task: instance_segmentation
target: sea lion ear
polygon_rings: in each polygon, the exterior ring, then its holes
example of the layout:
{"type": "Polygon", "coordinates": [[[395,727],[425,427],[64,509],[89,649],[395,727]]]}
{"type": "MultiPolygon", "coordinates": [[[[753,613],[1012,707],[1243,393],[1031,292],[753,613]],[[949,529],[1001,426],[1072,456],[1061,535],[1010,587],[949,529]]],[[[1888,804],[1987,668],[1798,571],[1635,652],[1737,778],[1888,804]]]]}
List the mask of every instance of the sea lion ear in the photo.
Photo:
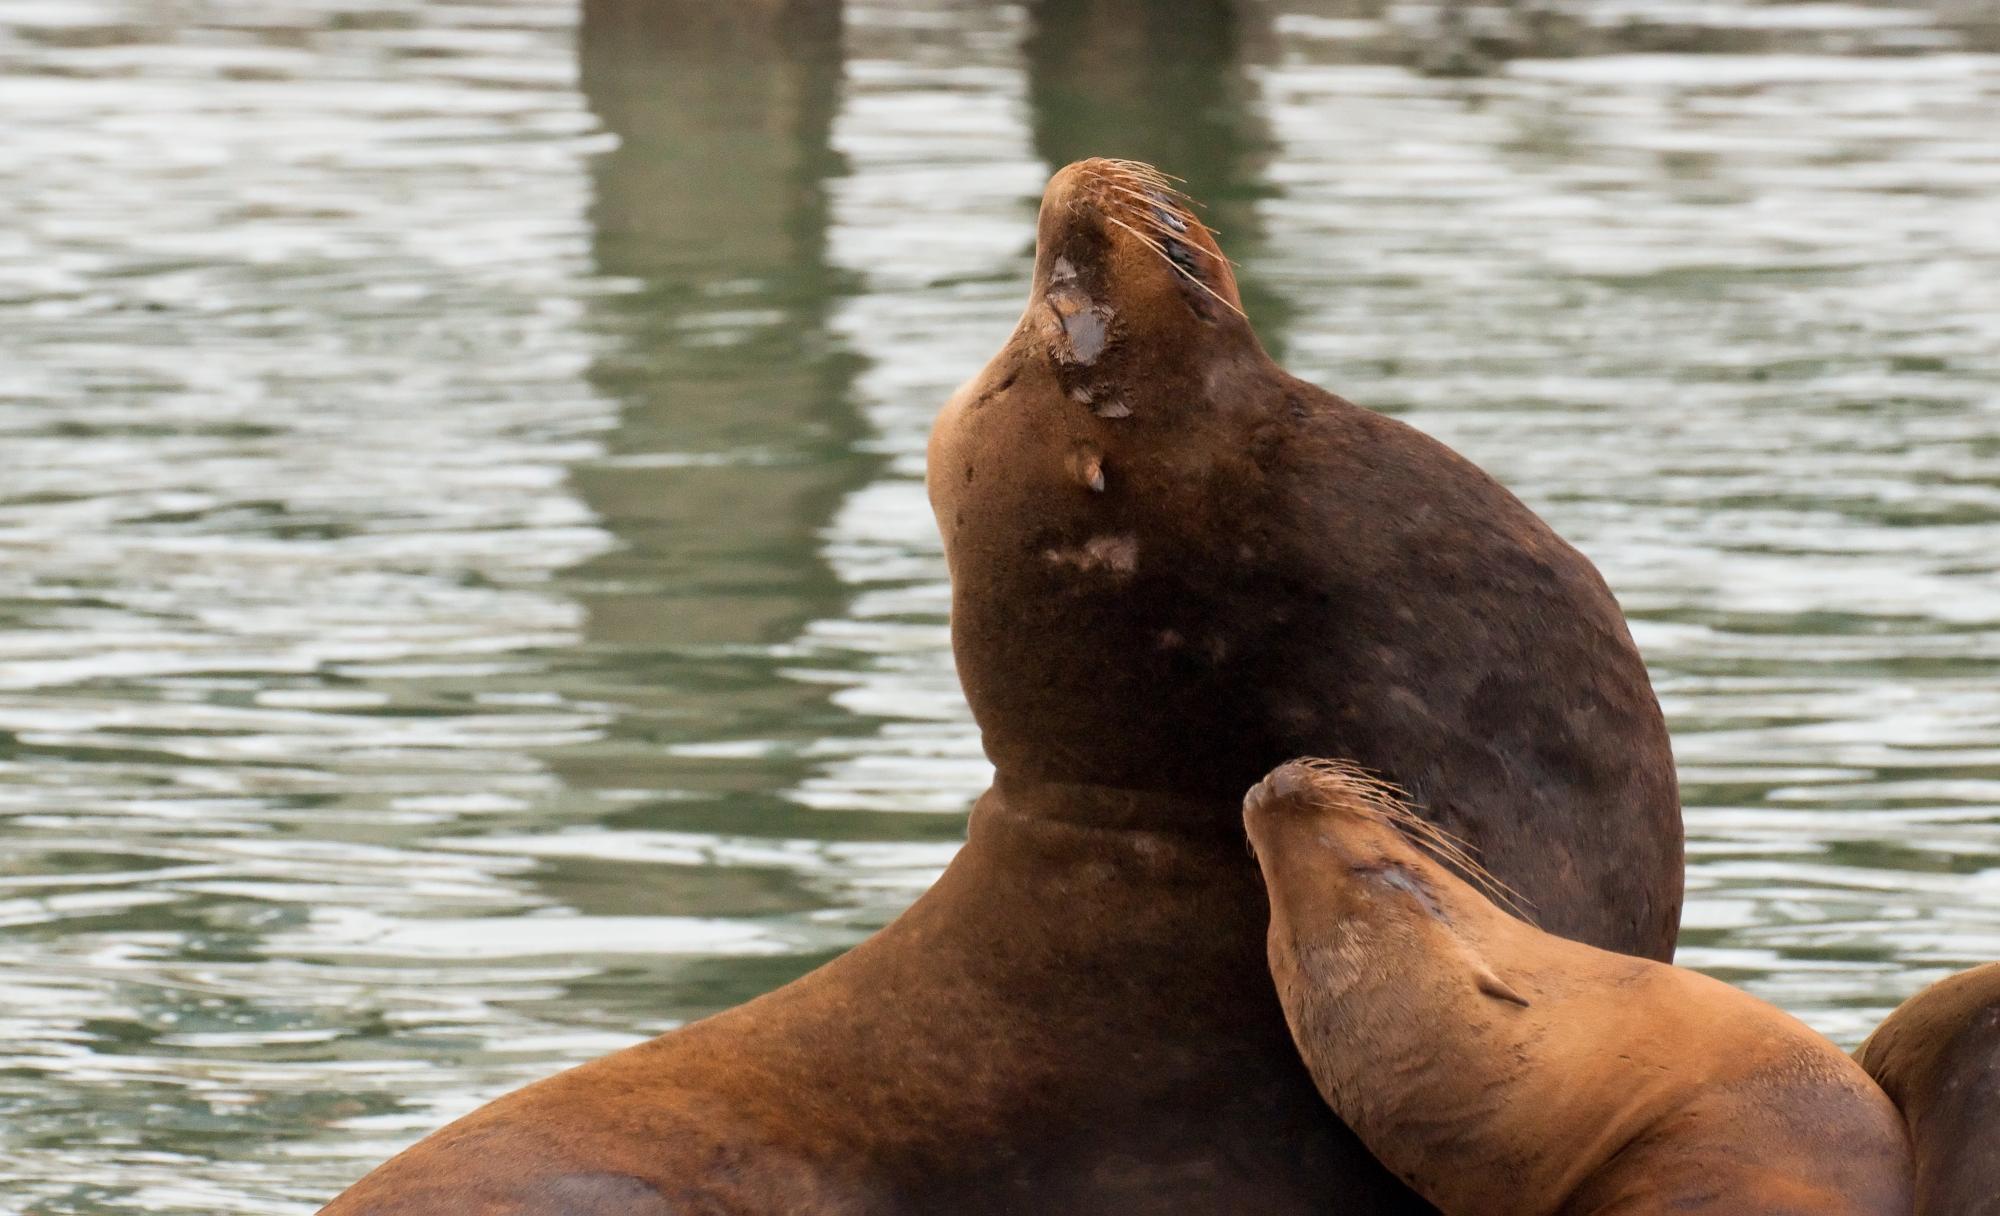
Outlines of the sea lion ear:
{"type": "Polygon", "coordinates": [[[1475,966],[1475,985],[1481,993],[1525,1008],[1531,1003],[1481,962],[1475,966]]]}
{"type": "Polygon", "coordinates": [[[1497,974],[1476,944],[1454,929],[1452,935],[1475,988],[1482,994],[1524,1008],[1530,1007],[1531,1002],[1497,974]]]}

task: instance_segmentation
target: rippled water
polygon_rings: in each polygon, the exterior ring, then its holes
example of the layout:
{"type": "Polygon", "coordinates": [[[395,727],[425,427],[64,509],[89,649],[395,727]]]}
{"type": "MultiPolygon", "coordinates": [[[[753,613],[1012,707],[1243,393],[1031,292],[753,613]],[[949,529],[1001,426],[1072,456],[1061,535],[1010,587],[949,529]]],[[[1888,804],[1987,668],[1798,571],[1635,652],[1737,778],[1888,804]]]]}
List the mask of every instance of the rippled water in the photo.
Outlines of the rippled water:
{"type": "Polygon", "coordinates": [[[1683,960],[1751,987],[1848,1042],[1925,979],[2000,954],[2000,24],[1983,0],[1915,7],[1622,3],[1545,10],[1290,3],[1158,13],[1142,0],[1007,7],[939,0],[717,6],[692,0],[390,4],[0,0],[0,1210],[51,1213],[304,1211],[415,1135],[513,1085],[747,997],[807,970],[896,914],[948,860],[986,770],[948,664],[941,562],[920,487],[930,413],[1012,326],[1029,266],[1033,201],[1051,164],[1094,152],[1160,160],[1213,203],[1261,328],[1294,370],[1436,433],[1502,477],[1598,561],[1627,606],[1674,727],[1692,836],[1683,960]]]}

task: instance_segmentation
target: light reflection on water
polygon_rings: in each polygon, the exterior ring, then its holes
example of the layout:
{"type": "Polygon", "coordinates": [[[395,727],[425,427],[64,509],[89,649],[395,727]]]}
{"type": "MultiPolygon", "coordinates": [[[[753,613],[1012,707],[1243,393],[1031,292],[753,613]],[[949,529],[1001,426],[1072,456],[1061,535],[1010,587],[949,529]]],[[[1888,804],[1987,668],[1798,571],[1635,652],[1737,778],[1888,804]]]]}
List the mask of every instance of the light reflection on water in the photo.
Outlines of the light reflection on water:
{"type": "Polygon", "coordinates": [[[1684,960],[1746,985],[1850,1042],[1925,978],[2000,954],[2000,152],[2000,39],[1973,7],[1631,4],[1531,22],[1509,11],[1291,3],[1161,22],[1141,0],[1023,9],[929,0],[795,6],[770,23],[737,6],[550,2],[158,7],[0,0],[0,451],[0,1040],[6,1207],[53,1213],[303,1210],[420,1132],[506,1088],[784,982],[891,918],[948,860],[986,771],[948,665],[942,563],[921,494],[923,437],[936,404],[995,349],[1021,307],[1037,191],[1050,163],[1095,151],[1161,159],[1214,204],[1266,338],[1298,372],[1440,435],[1503,478],[1597,560],[1626,604],[1674,726],[1692,833],[1684,960]]]}

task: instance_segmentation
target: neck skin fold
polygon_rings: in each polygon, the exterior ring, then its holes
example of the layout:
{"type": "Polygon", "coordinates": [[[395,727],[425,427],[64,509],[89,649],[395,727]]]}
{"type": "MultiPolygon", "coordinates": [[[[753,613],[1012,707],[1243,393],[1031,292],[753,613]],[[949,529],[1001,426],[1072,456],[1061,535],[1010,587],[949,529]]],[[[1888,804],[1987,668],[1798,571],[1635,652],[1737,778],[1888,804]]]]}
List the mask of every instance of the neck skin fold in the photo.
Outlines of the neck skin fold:
{"type": "Polygon", "coordinates": [[[1205,842],[1241,840],[1240,816],[1229,799],[1185,795],[1173,792],[1120,786],[1013,778],[1003,772],[995,774],[991,796],[980,801],[974,813],[1112,832],[1124,831],[1170,835],[1205,842]]]}

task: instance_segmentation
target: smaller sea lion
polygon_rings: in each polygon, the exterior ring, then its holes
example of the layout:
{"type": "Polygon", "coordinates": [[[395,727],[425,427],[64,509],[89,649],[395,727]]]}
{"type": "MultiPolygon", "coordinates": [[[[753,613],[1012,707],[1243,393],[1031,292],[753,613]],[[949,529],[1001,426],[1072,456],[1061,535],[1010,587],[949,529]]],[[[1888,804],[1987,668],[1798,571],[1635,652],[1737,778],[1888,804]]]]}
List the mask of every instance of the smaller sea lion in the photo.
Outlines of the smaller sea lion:
{"type": "Polygon", "coordinates": [[[1903,1113],[1914,1146],[1917,1216],[2000,1216],[2000,962],[1967,970],[1931,985],[1899,1006],[1856,1051],[1856,1058],[1903,1113]]]}
{"type": "Polygon", "coordinates": [[[1245,823],[1270,896],[1268,957],[1293,1036],[1323,1096],[1384,1164],[1447,1216],[1638,1216],[1645,1213],[1895,1216],[1911,1212],[1912,1163],[1901,1120],[1883,1092],[1836,1046],[1782,1011],[1699,973],[1559,939],[1511,916],[1452,870],[1485,877],[1452,840],[1402,804],[1393,790],[1347,764],[1300,760],[1275,770],[1245,798],[1245,823]]]}

